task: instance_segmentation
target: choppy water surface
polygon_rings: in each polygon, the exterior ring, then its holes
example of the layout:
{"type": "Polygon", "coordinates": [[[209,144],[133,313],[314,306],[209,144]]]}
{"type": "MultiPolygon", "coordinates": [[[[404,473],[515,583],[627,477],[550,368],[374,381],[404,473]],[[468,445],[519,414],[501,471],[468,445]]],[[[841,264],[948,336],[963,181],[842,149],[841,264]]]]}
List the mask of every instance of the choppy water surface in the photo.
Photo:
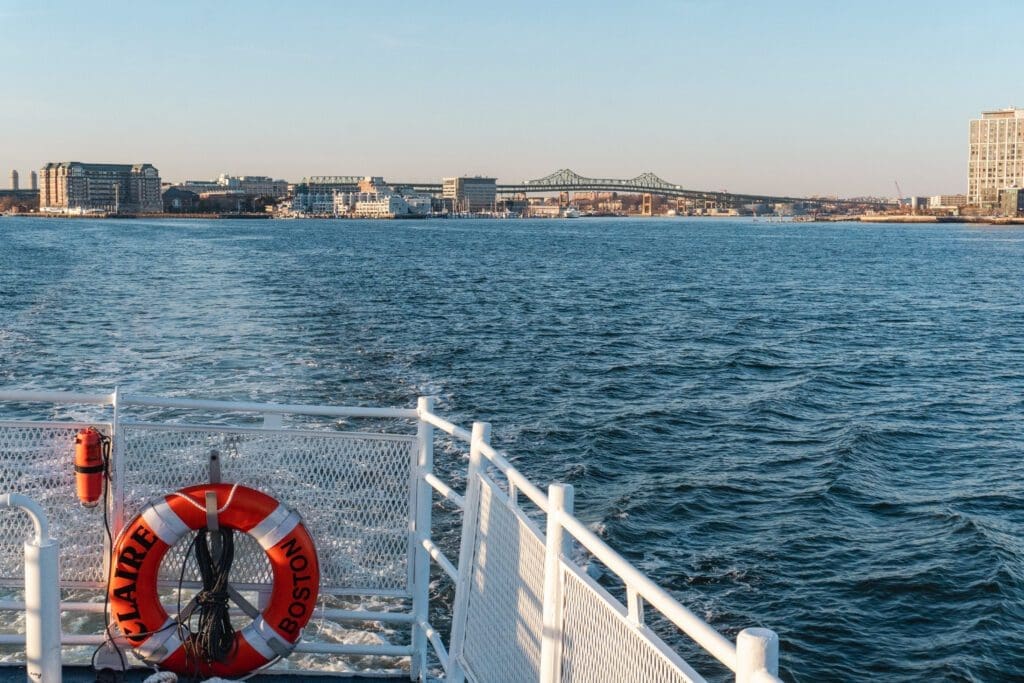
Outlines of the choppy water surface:
{"type": "Polygon", "coordinates": [[[136,392],[232,399],[411,405],[418,394],[437,394],[441,410],[464,423],[476,417],[494,423],[494,438],[533,479],[574,483],[579,514],[690,607],[732,636],[742,626],[769,625],[782,636],[783,674],[794,680],[1014,680],[1024,675],[1024,366],[1024,231],[1008,228],[770,224],[747,221],[634,220],[357,222],[261,221],[71,221],[0,218],[0,386],[107,391],[115,384],[136,392]]]}

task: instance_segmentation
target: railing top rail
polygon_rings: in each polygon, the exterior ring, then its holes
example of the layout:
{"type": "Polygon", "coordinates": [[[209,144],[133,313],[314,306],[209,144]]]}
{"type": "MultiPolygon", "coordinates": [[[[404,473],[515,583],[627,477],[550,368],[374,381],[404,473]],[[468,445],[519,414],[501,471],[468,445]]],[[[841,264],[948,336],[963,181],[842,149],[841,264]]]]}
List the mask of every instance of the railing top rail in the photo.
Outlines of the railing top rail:
{"type": "Polygon", "coordinates": [[[286,404],[247,402],[240,402],[194,399],[172,399],[130,394],[122,394],[119,398],[119,405],[129,405],[194,409],[227,410],[245,412],[300,414],[325,416],[383,418],[417,418],[416,409],[327,406],[320,406],[300,404],[286,404]]]}
{"type": "MultiPolygon", "coordinates": [[[[513,484],[544,512],[548,511],[548,499],[546,494],[508,462],[505,456],[490,445],[484,442],[481,446],[481,454],[504,474],[508,479],[513,484]]],[[[419,411],[420,419],[467,443],[472,442],[472,435],[470,431],[460,427],[428,411],[419,411]]]]}
{"type": "Polygon", "coordinates": [[[513,484],[544,512],[549,512],[549,503],[548,496],[513,466],[507,460],[503,455],[488,444],[482,444],[481,453],[504,474],[508,479],[513,484]]]}
{"type": "Polygon", "coordinates": [[[436,427],[442,431],[459,439],[467,443],[471,441],[472,436],[470,431],[460,427],[449,421],[429,411],[417,411],[420,419],[436,427]]]}
{"type": "Polygon", "coordinates": [[[91,394],[75,392],[53,391],[7,390],[0,390],[0,400],[5,401],[39,402],[102,405],[113,405],[114,394],[91,394]]]}
{"type": "MultiPolygon", "coordinates": [[[[297,414],[338,417],[395,418],[414,419],[418,417],[415,409],[344,406],[321,406],[301,404],[286,404],[194,399],[162,398],[138,394],[119,394],[115,398],[119,406],[144,406],[173,408],[218,410],[244,412],[297,414]]],[[[114,405],[115,394],[91,394],[71,392],[47,391],[0,390],[0,401],[12,401],[102,405],[114,405]]]]}

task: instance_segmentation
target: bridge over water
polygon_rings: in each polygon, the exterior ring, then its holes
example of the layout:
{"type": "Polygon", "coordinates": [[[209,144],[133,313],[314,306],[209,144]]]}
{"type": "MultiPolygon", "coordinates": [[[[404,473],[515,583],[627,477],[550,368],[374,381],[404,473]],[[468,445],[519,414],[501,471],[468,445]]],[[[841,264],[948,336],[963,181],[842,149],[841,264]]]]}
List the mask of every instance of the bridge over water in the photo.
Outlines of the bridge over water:
{"type": "MultiPolygon", "coordinates": [[[[737,205],[753,203],[864,204],[868,202],[853,200],[735,193],[690,189],[667,182],[653,173],[647,172],[630,179],[591,178],[580,175],[570,169],[562,169],[542,178],[514,184],[499,183],[496,187],[498,194],[572,192],[610,191],[632,194],[649,194],[670,197],[713,201],[720,205],[737,205]]],[[[409,186],[424,192],[441,192],[441,184],[405,183],[396,182],[392,185],[409,186]]],[[[881,207],[885,202],[873,202],[881,207]]]]}

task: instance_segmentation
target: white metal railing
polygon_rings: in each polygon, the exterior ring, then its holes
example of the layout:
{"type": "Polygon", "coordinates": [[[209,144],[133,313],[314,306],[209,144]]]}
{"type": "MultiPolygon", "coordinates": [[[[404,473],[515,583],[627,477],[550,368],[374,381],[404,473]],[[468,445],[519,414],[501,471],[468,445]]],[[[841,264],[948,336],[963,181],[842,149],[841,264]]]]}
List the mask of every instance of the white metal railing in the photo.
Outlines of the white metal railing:
{"type": "MultiPolygon", "coordinates": [[[[125,434],[140,428],[184,433],[189,430],[277,434],[284,438],[306,433],[283,427],[284,415],[415,420],[416,433],[408,467],[408,512],[405,590],[394,592],[336,588],[335,594],[390,595],[411,600],[409,611],[318,608],[313,619],[404,624],[411,628],[409,645],[300,642],[295,652],[410,658],[409,676],[422,682],[435,675],[430,653],[448,680],[460,682],[469,677],[478,683],[509,678],[473,671],[471,662],[479,639],[466,638],[469,620],[478,625],[488,615],[473,614],[469,596],[487,588],[485,581],[502,578],[539,622],[512,624],[526,633],[526,646],[509,639],[505,647],[528,647],[517,655],[526,672],[521,678],[549,683],[580,680],[579,628],[609,648],[622,648],[622,634],[631,641],[640,662],[668,672],[668,680],[701,681],[705,680],[648,628],[647,608],[656,611],[733,673],[738,683],[764,683],[778,680],[778,637],[767,629],[745,629],[733,644],[620,556],[573,515],[573,487],[553,485],[545,493],[511,465],[506,455],[490,446],[490,425],[477,421],[469,431],[435,414],[433,398],[420,398],[415,409],[343,407],[165,398],[115,392],[108,394],[0,390],[0,401],[106,406],[112,410],[107,425],[114,444],[112,461],[118,486],[123,479],[126,465],[125,434]],[[135,407],[256,414],[264,419],[261,427],[255,429],[172,424],[156,425],[127,419],[122,411],[135,407]],[[434,446],[436,430],[470,446],[465,491],[460,494],[435,473],[434,446]],[[521,569],[496,566],[500,545],[511,540],[492,537],[496,530],[484,526],[483,498],[499,516],[490,521],[512,526],[532,551],[535,567],[529,576],[521,569]],[[430,576],[433,563],[456,584],[448,646],[430,619],[430,576]],[[458,560],[451,560],[434,539],[432,514],[434,494],[463,514],[458,560]],[[620,604],[572,561],[575,547],[587,553],[619,579],[625,588],[626,605],[620,604]],[[520,505],[520,495],[545,518],[545,530],[538,527],[520,505]],[[576,595],[586,595],[585,603],[573,603],[576,595]],[[500,485],[488,472],[500,474],[500,485]]],[[[103,634],[61,634],[63,645],[100,644],[103,634]]],[[[103,610],[101,604],[82,601],[64,601],[61,609],[89,613],[103,610]]],[[[116,532],[124,522],[124,503],[114,496],[111,512],[116,532]]],[[[0,610],[25,609],[25,602],[0,599],[0,610]]],[[[24,643],[23,635],[0,635],[0,644],[24,643]]]]}
{"type": "MultiPolygon", "coordinates": [[[[415,435],[363,434],[320,430],[284,429],[280,417],[287,415],[318,416],[336,418],[377,418],[406,420],[415,419],[417,411],[410,409],[292,405],[163,398],[114,391],[109,394],[90,394],[74,392],[0,391],[0,401],[22,404],[43,403],[61,406],[99,406],[107,410],[89,422],[8,421],[0,424],[0,438],[6,429],[56,430],[70,450],[74,430],[91,424],[108,433],[113,439],[111,498],[109,508],[114,534],[122,527],[131,505],[126,510],[124,485],[127,463],[133,456],[124,442],[128,434],[164,434],[181,437],[219,433],[227,436],[255,439],[298,438],[345,439],[381,443],[399,442],[400,450],[392,450],[392,459],[402,452],[415,453],[415,435]],[[183,414],[190,410],[223,414],[250,413],[262,418],[262,426],[232,427],[222,425],[154,424],[130,418],[129,412],[136,407],[173,409],[183,414]]],[[[321,584],[322,588],[336,596],[373,597],[374,609],[342,609],[321,604],[311,613],[314,622],[324,619],[342,622],[359,622],[413,627],[415,616],[406,605],[411,593],[411,567],[407,575],[403,569],[401,590],[380,590],[321,584]]],[[[381,643],[343,643],[304,640],[295,647],[295,653],[314,655],[365,656],[409,658],[413,655],[412,645],[381,643]]],[[[401,493],[402,519],[393,525],[394,532],[403,536],[403,556],[412,554],[407,522],[413,503],[409,474],[414,468],[409,456],[405,456],[405,475],[397,483],[401,493]]],[[[58,641],[65,646],[99,645],[105,641],[105,635],[100,633],[62,633],[58,641]]],[[[80,600],[63,600],[59,605],[62,610],[87,614],[103,613],[103,604],[80,600]]],[[[103,590],[103,580],[70,581],[61,580],[61,587],[78,591],[103,590]]],[[[66,499],[47,502],[50,512],[58,512],[67,522],[67,507],[82,512],[66,499]]],[[[0,611],[25,611],[28,606],[24,600],[0,599],[0,611]]],[[[0,634],[0,645],[26,645],[25,634],[0,634]]],[[[54,444],[42,443],[15,449],[14,458],[33,447],[55,448],[54,444]]],[[[0,439],[0,462],[10,454],[0,439]]],[[[66,474],[65,488],[73,492],[72,475],[66,474]]],[[[258,590],[258,585],[240,584],[241,589],[258,590]]],[[[428,627],[432,641],[441,642],[434,630],[428,627]]],[[[67,460],[62,472],[70,472],[71,461],[67,460]]],[[[66,562],[70,572],[79,562],[66,562]]],[[[276,483],[267,481],[261,488],[273,487],[276,483]]],[[[146,501],[133,501],[135,508],[146,501]]],[[[97,526],[97,544],[102,533],[97,526]]],[[[308,509],[299,506],[300,512],[308,513],[308,509]]]]}
{"type": "Polygon", "coordinates": [[[58,543],[50,536],[48,519],[44,510],[36,501],[18,493],[0,494],[0,507],[18,507],[29,515],[34,527],[33,537],[24,543],[25,590],[25,638],[27,673],[28,679],[59,683],[62,676],[61,665],[60,614],[58,576],[59,572],[58,543]]]}
{"type": "MultiPolygon", "coordinates": [[[[626,611],[629,622],[650,641],[652,648],[664,651],[664,645],[646,625],[645,605],[656,610],[733,673],[738,683],[767,683],[778,679],[778,637],[769,629],[749,628],[740,632],[733,644],[624,559],[573,515],[573,491],[571,486],[552,485],[546,495],[510,464],[507,458],[489,444],[490,425],[477,422],[470,432],[432,413],[429,405],[421,402],[418,410],[421,420],[470,445],[466,496],[459,502],[464,514],[451,642],[450,666],[446,667],[450,680],[461,681],[465,676],[463,654],[469,580],[472,574],[475,525],[480,503],[480,486],[485,460],[506,477],[510,505],[517,506],[517,493],[522,492],[547,518],[543,603],[543,635],[539,666],[539,680],[543,683],[562,681],[561,656],[565,607],[562,592],[562,569],[571,556],[570,540],[574,540],[623,582],[627,595],[626,611]]],[[[688,680],[704,680],[673,652],[663,652],[688,680]]],[[[434,489],[446,497],[448,488],[442,484],[434,489]]],[[[617,644],[609,641],[608,646],[614,648],[617,644]]]]}

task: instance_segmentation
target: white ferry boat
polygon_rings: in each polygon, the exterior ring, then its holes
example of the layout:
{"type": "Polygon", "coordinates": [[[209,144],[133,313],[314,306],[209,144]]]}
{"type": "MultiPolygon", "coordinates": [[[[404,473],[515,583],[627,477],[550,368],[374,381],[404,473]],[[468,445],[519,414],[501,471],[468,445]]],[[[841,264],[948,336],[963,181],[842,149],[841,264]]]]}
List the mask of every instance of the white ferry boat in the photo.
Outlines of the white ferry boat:
{"type": "Polygon", "coordinates": [[[740,683],[778,682],[778,639],[770,629],[747,628],[730,641],[630,564],[573,514],[574,491],[569,485],[536,486],[511,465],[509,456],[491,446],[488,423],[460,427],[435,413],[432,398],[420,398],[414,409],[243,403],[124,394],[0,391],[0,507],[0,526],[1,610],[8,614],[0,642],[18,666],[0,667],[0,680],[114,680],[158,682],[248,677],[259,680],[546,682],[593,682],[734,680],[740,683]],[[706,652],[709,671],[699,673],[656,632],[669,628],[676,643],[687,637],[706,652]]]}

